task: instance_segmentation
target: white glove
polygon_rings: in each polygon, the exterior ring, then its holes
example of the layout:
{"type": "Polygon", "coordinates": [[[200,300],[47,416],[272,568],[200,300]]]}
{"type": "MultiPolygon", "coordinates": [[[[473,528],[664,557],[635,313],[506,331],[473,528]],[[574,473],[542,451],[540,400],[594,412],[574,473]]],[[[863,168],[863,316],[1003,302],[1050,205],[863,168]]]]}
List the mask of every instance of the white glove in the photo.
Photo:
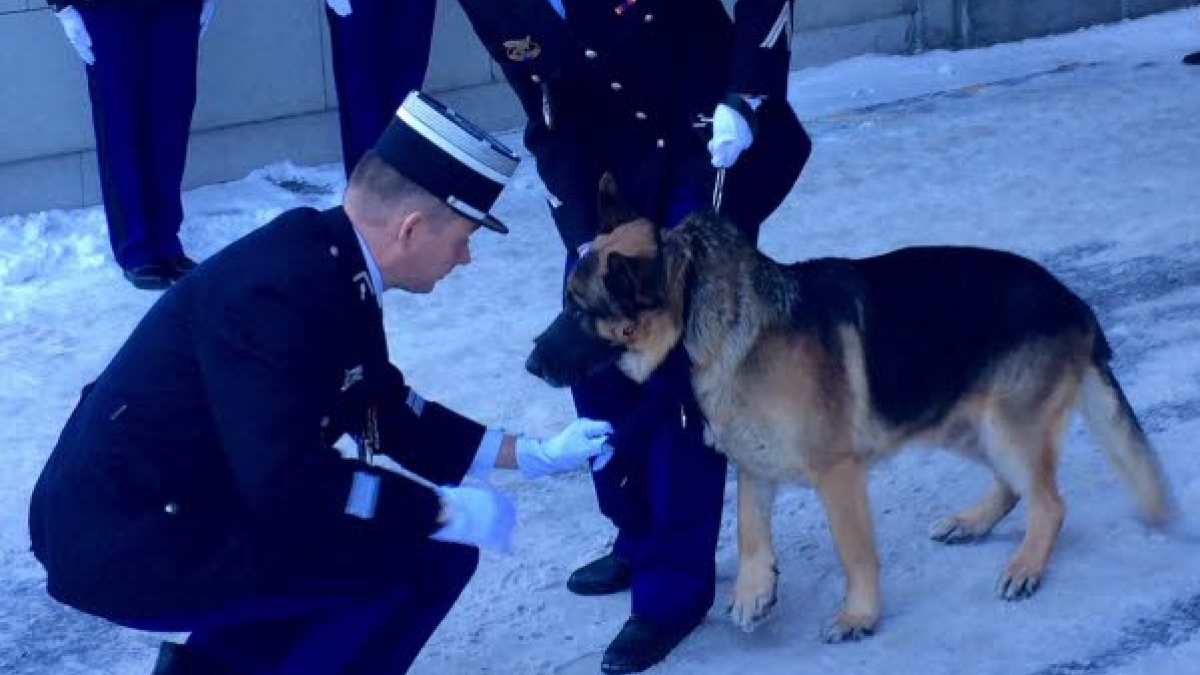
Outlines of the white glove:
{"type": "Polygon", "coordinates": [[[331,10],[340,17],[346,17],[352,13],[351,2],[350,0],[326,0],[326,3],[331,10]]]}
{"type": "Polygon", "coordinates": [[[554,437],[544,441],[523,437],[517,437],[515,450],[518,467],[526,478],[535,478],[578,468],[587,460],[603,452],[609,435],[614,431],[608,422],[579,417],[554,437]]]}
{"type": "MultiPolygon", "coordinates": [[[[739,157],[753,142],[753,135],[748,121],[734,108],[721,103],[717,105],[712,117],[712,137],[708,144],[712,164],[715,168],[722,169],[731,167],[739,157]]],[[[756,107],[757,99],[746,99],[751,107],[756,107]]]]}
{"type": "Polygon", "coordinates": [[[215,10],[215,0],[205,0],[201,12],[199,20],[200,30],[199,34],[201,39],[205,36],[206,31],[215,10]]]}
{"type": "Polygon", "coordinates": [[[84,63],[88,65],[93,65],[95,60],[92,48],[92,42],[82,17],[75,7],[69,5],[55,13],[68,39],[84,63]]]}
{"type": "Polygon", "coordinates": [[[445,486],[438,491],[446,508],[447,522],[441,529],[430,535],[433,539],[508,553],[511,549],[512,539],[515,522],[515,509],[510,499],[487,485],[479,486],[445,486]]]}
{"type": "Polygon", "coordinates": [[[597,472],[603,470],[614,456],[614,448],[606,442],[600,453],[591,459],[591,468],[593,472],[597,472]]]}

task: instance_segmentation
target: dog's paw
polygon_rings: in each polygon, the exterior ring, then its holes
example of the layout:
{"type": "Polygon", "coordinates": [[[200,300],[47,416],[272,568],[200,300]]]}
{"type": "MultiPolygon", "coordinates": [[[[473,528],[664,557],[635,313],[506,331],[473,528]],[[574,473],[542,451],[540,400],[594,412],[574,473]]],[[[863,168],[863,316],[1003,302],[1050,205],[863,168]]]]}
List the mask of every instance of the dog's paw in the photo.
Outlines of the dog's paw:
{"type": "Polygon", "coordinates": [[[1007,601],[1018,601],[1031,597],[1039,588],[1042,575],[1042,566],[1028,563],[1019,555],[1009,562],[1004,573],[997,582],[996,591],[998,597],[1007,601]]]}
{"type": "Polygon", "coordinates": [[[947,516],[933,523],[929,529],[929,536],[932,540],[949,545],[974,543],[984,538],[990,530],[980,530],[956,516],[947,516]]]}
{"type": "Polygon", "coordinates": [[[751,632],[769,616],[777,601],[777,572],[769,566],[766,572],[752,573],[740,572],[736,581],[734,595],[728,611],[731,621],[745,632],[751,632]]]}
{"type": "Polygon", "coordinates": [[[858,615],[842,610],[823,628],[822,635],[824,642],[831,644],[856,641],[872,636],[875,630],[877,618],[858,615]]]}

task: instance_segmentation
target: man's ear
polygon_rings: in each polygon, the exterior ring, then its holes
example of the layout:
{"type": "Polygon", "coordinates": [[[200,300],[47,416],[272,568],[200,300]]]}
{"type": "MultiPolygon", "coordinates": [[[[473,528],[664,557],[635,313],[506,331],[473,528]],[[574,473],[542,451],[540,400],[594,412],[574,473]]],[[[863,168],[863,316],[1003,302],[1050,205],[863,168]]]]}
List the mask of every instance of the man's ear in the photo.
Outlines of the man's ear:
{"type": "Polygon", "coordinates": [[[600,178],[598,197],[599,235],[609,234],[620,225],[638,219],[639,215],[624,202],[619,193],[615,180],[610,173],[606,173],[600,178]]]}
{"type": "Polygon", "coordinates": [[[394,238],[400,242],[406,244],[412,241],[416,232],[423,223],[426,217],[420,210],[412,210],[402,214],[398,214],[394,216],[394,222],[391,228],[394,238]]]}

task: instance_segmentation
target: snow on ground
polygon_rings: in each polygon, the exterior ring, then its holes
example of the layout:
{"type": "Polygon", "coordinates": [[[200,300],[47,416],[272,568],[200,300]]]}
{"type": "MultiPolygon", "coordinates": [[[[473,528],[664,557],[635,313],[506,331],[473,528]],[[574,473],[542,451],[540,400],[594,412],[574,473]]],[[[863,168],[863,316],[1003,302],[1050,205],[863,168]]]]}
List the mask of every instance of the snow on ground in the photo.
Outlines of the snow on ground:
{"type": "MultiPolygon", "coordinates": [[[[1080,429],[1071,429],[1060,478],[1069,514],[1044,589],[1031,601],[1009,605],[993,599],[992,584],[1022,535],[1021,507],[983,544],[948,549],[925,539],[928,522],[973,500],[989,484],[986,472],[948,455],[914,451],[876,470],[871,486],[882,565],[885,610],[879,634],[862,643],[826,647],[817,630],[838,605],[842,578],[815,495],[798,489],[782,495],[775,514],[781,573],[780,602],[771,621],[751,635],[741,634],[721,617],[736,563],[732,477],[718,556],[718,603],[709,620],[653,673],[893,673],[1007,675],[1200,673],[1200,352],[1200,68],[1179,65],[1181,55],[1200,48],[1200,14],[1193,9],[1051,38],[964,52],[934,52],[912,57],[868,56],[794,73],[790,96],[815,138],[815,154],[794,192],[765,229],[763,248],[782,261],[822,255],[867,255],[915,243],[974,244],[1012,249],[1045,263],[1095,304],[1116,350],[1116,369],[1159,450],[1185,517],[1167,533],[1141,528],[1122,485],[1080,429]]],[[[25,517],[30,489],[81,387],[99,371],[156,296],[129,288],[112,264],[99,208],[0,217],[0,496],[0,672],[20,675],[148,672],[158,636],[121,630],[58,606],[45,597],[43,573],[29,553],[25,517]]],[[[475,263],[448,278],[433,296],[388,295],[385,315],[394,358],[420,391],[489,423],[540,434],[555,431],[573,415],[568,397],[525,374],[522,365],[532,337],[555,313],[561,248],[541,201],[540,184],[527,161],[497,209],[515,231],[505,239],[481,232],[473,248],[475,263]]],[[[597,673],[599,655],[628,614],[628,597],[578,598],[563,589],[574,566],[605,550],[613,531],[597,514],[586,474],[526,483],[510,475],[495,480],[517,500],[521,515],[515,556],[485,555],[479,574],[413,668],[413,673],[597,673]]],[[[280,163],[240,180],[188,192],[184,241],[201,259],[289,207],[335,204],[342,186],[337,165],[304,168],[280,163]]]]}

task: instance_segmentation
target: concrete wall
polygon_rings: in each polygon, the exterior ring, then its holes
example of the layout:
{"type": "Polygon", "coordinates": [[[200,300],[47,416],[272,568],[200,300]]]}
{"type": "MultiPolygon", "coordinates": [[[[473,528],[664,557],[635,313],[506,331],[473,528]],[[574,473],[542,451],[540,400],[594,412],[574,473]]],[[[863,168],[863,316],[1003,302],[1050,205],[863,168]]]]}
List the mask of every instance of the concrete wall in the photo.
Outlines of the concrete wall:
{"type": "MultiPolygon", "coordinates": [[[[285,159],[304,164],[337,161],[339,150],[335,99],[322,0],[219,0],[216,13],[201,49],[199,91],[186,182],[190,186],[241,177],[254,168],[285,159]]],[[[89,205],[100,200],[84,72],[44,0],[0,0],[0,214],[89,205]]],[[[1194,4],[1193,0],[811,0],[797,0],[793,66],[816,65],[863,53],[908,53],[937,48],[965,48],[1064,31],[1194,4]]],[[[427,88],[490,128],[510,128],[522,122],[522,115],[455,0],[440,0],[427,88]]]]}

